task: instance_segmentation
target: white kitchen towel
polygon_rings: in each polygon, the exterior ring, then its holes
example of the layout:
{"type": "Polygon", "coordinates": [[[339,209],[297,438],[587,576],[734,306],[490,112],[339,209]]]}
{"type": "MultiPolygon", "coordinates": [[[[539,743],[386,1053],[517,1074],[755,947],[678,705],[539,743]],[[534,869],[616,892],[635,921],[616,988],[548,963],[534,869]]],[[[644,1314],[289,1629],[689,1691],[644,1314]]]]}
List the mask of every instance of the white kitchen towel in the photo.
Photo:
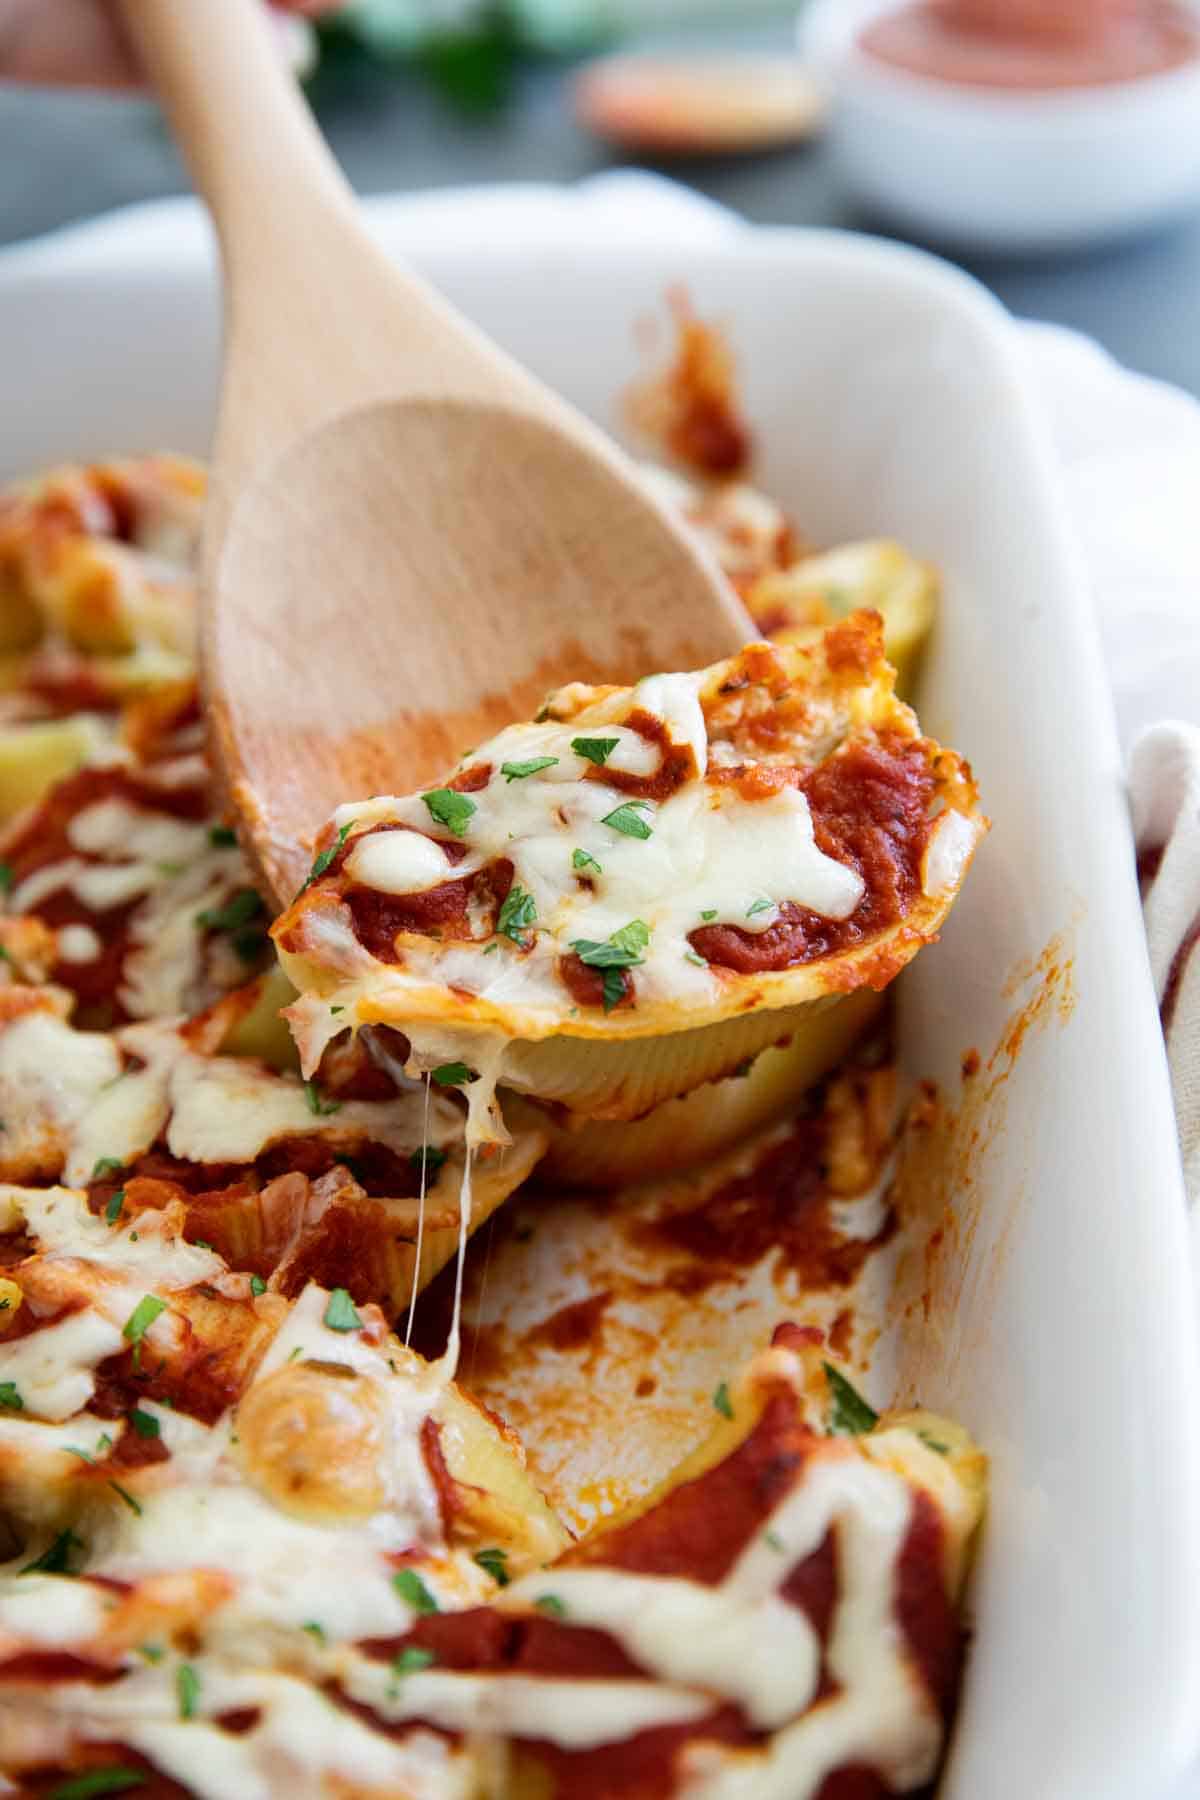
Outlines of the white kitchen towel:
{"type": "MultiPolygon", "coordinates": [[[[1164,1023],[1189,1198],[1200,1199],[1200,589],[1200,405],[1182,393],[1124,370],[1089,340],[1050,326],[1026,325],[1022,334],[1039,393],[1048,409],[1075,528],[1088,568],[1129,767],[1133,830],[1142,878],[1145,919],[1155,984],[1164,1023]]],[[[1200,1277],[1200,1211],[1193,1211],[1197,1272],[1200,1277]]]]}

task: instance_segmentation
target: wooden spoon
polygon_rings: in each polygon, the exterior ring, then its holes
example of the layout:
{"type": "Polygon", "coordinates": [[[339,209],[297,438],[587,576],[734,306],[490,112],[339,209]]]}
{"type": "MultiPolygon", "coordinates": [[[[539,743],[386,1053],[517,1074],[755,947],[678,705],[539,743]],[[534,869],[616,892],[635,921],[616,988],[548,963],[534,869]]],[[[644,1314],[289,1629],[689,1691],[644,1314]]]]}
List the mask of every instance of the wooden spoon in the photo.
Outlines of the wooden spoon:
{"type": "Polygon", "coordinates": [[[225,364],[204,555],[201,655],[216,757],[249,846],[277,900],[290,900],[309,865],[312,835],[339,802],[380,792],[407,792],[435,778],[483,736],[534,711],[547,690],[570,679],[625,683],[653,670],[698,667],[727,654],[754,633],[731,591],[674,520],[642,491],[634,465],[602,433],[500,351],[411,272],[395,267],[367,236],[350,192],[278,58],[257,0],[119,0],[124,23],[162,97],[219,234],[226,284],[225,364]]]}

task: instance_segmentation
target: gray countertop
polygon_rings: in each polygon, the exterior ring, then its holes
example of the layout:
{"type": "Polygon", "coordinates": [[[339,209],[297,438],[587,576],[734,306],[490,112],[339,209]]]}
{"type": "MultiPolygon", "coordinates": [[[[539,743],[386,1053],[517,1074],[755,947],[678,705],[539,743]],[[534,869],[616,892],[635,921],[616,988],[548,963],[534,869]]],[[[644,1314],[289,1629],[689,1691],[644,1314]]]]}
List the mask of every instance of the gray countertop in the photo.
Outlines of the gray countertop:
{"type": "MultiPolygon", "coordinates": [[[[547,64],[524,71],[515,100],[498,119],[475,123],[458,118],[416,80],[359,65],[322,72],[313,93],[322,123],[351,180],[363,192],[521,179],[572,179],[613,165],[613,156],[573,126],[567,101],[569,67],[547,64]]],[[[0,86],[0,244],[124,204],[185,189],[183,170],[152,103],[87,93],[54,93],[0,86]]],[[[1123,363],[1200,393],[1200,217],[1199,213],[1172,227],[1106,250],[1055,259],[971,259],[968,266],[1016,313],[1076,327],[1095,336],[1123,363]]],[[[719,159],[672,166],[671,173],[757,222],[870,227],[839,195],[824,148],[819,144],[748,159],[719,159]]],[[[783,26],[754,33],[754,42],[786,48],[788,34],[783,26]]]]}

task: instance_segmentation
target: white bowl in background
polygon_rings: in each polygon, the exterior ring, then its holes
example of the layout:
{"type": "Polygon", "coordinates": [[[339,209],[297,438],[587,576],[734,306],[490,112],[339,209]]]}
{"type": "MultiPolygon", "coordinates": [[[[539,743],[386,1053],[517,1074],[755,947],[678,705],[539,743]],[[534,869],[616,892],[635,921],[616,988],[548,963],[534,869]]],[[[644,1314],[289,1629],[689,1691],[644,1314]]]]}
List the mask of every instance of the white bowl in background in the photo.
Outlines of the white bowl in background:
{"type": "Polygon", "coordinates": [[[798,34],[802,57],[828,82],[834,96],[831,123],[833,154],[842,180],[863,203],[901,225],[948,243],[1013,252],[1048,252],[1074,249],[1146,228],[1200,205],[1200,60],[1160,74],[1092,87],[1019,92],[954,84],[887,65],[860,49],[857,36],[864,24],[896,3],[890,0],[811,0],[800,16],[798,34]]]}

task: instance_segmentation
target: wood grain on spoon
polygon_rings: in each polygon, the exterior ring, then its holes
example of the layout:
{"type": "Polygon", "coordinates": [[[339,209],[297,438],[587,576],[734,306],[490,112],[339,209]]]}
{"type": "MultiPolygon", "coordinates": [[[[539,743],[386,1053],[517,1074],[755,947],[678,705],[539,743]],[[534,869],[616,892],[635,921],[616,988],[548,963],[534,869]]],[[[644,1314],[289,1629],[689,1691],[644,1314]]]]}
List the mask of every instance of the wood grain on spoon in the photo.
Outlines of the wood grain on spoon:
{"type": "Polygon", "coordinates": [[[225,364],[204,555],[201,660],[219,769],[237,808],[248,845],[278,899],[289,900],[307,869],[311,836],[338,803],[378,791],[407,792],[436,777],[485,733],[532,712],[547,689],[568,680],[627,682],[655,669],[700,667],[753,635],[739,604],[681,527],[641,490],[633,464],[599,432],[460,317],[417,276],[390,263],[367,236],[353,198],[274,53],[255,0],[120,0],[123,18],[157,86],[219,233],[226,284],[225,364]]]}

